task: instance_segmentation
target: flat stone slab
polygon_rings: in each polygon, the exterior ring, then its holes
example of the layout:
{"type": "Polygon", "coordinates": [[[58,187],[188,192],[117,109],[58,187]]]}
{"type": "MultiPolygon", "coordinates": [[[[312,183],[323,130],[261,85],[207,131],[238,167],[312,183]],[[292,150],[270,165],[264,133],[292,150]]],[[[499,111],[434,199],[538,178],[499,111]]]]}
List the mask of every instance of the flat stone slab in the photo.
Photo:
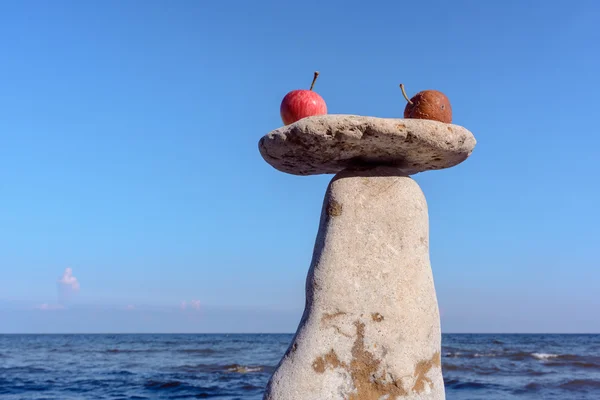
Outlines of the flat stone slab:
{"type": "Polygon", "coordinates": [[[287,126],[275,130],[262,137],[259,142],[259,151],[266,162],[280,171],[296,175],[335,174],[346,168],[376,166],[392,166],[398,168],[402,173],[409,175],[429,170],[434,170],[452,167],[466,160],[474,149],[476,141],[472,133],[463,127],[431,120],[417,119],[385,118],[351,115],[340,115],[330,114],[305,118],[287,126]]]}

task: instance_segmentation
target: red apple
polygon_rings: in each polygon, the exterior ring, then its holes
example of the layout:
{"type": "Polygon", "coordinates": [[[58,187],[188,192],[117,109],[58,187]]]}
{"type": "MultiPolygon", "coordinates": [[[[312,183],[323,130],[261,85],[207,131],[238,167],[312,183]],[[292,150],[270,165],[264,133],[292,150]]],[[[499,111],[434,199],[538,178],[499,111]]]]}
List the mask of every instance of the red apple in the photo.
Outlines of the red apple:
{"type": "Polygon", "coordinates": [[[281,103],[280,109],[280,113],[282,120],[285,125],[288,125],[306,117],[327,114],[327,107],[323,98],[318,94],[312,90],[319,73],[320,72],[315,72],[311,86],[309,90],[293,90],[286,94],[281,103]]]}

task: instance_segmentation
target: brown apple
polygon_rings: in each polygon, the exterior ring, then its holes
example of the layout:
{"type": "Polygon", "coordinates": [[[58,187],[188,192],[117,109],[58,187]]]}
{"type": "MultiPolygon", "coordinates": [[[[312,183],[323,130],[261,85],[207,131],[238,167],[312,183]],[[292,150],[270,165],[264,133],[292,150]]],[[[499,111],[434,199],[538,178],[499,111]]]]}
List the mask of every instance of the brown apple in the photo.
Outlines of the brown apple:
{"type": "Polygon", "coordinates": [[[450,102],[446,95],[439,91],[435,90],[425,90],[418,93],[409,99],[404,90],[403,83],[400,87],[404,96],[407,100],[407,104],[404,111],[404,118],[427,119],[448,123],[452,123],[452,110],[450,102]]]}

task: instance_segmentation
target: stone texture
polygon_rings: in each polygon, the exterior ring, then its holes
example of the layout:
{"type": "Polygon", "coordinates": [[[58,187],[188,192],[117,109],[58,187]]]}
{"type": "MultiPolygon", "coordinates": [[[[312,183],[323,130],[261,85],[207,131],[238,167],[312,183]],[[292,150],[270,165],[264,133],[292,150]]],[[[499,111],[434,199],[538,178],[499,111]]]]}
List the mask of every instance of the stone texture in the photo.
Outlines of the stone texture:
{"type": "Polygon", "coordinates": [[[340,172],[330,183],[325,198],[311,266],[307,278],[305,311],[293,341],[268,384],[264,400],[350,400],[445,399],[440,361],[441,339],[439,313],[429,258],[427,205],[424,195],[415,181],[401,173],[397,168],[378,167],[369,170],[340,172]]]}
{"type": "Polygon", "coordinates": [[[422,119],[402,119],[382,118],[348,115],[325,115],[305,118],[293,124],[274,130],[260,139],[259,150],[264,159],[275,168],[283,172],[298,175],[306,175],[336,173],[348,167],[370,165],[382,165],[395,166],[407,175],[425,171],[452,167],[464,161],[474,149],[476,141],[471,132],[461,126],[422,119]]]}

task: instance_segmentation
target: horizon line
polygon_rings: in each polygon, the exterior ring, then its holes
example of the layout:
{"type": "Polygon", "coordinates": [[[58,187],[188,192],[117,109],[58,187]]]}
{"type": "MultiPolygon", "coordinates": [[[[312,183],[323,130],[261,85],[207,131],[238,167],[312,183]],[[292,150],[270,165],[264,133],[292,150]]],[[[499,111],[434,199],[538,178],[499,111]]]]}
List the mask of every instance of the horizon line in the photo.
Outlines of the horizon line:
{"type": "MultiPolygon", "coordinates": [[[[47,332],[0,332],[0,335],[294,335],[296,332],[55,332],[51,333],[47,332]]],[[[600,335],[600,332],[442,332],[442,335],[600,335]]]]}

